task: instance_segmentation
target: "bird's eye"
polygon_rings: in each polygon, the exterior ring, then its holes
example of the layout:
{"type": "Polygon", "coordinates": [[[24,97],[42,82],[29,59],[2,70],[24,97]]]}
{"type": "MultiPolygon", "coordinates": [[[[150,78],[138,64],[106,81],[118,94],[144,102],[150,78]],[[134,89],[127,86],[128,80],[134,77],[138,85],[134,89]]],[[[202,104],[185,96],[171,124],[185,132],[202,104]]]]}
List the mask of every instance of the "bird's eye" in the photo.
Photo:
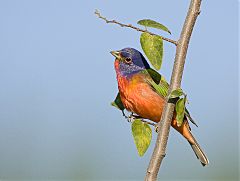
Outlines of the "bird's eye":
{"type": "Polygon", "coordinates": [[[125,59],[125,61],[128,65],[129,64],[132,62],[132,59],[128,57],[128,58],[125,59]]]}

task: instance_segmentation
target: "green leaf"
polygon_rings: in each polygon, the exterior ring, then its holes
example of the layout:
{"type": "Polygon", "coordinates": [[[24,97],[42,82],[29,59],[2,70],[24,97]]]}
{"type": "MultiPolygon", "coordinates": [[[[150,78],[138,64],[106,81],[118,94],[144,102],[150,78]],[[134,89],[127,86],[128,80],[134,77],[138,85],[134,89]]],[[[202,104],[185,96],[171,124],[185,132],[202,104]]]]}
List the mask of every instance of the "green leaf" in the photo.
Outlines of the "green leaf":
{"type": "Polygon", "coordinates": [[[163,55],[163,41],[161,37],[156,35],[151,35],[148,33],[142,33],[140,38],[140,42],[143,50],[146,55],[151,63],[154,67],[155,69],[159,70],[161,67],[163,55]]]}
{"type": "Polygon", "coordinates": [[[175,106],[176,113],[177,115],[176,114],[177,126],[180,127],[182,125],[184,117],[185,109],[185,105],[186,97],[182,98],[180,98],[176,103],[176,108],[175,106]]]}
{"type": "Polygon", "coordinates": [[[118,93],[115,99],[111,104],[113,106],[121,110],[124,110],[125,108],[122,102],[120,97],[120,93],[118,93]]]}
{"type": "Polygon", "coordinates": [[[132,134],[134,139],[135,145],[136,145],[139,156],[143,156],[146,151],[148,148],[150,144],[152,137],[152,131],[150,127],[147,123],[142,122],[140,119],[136,119],[132,124],[132,134]]]}
{"type": "Polygon", "coordinates": [[[137,22],[137,23],[146,27],[150,27],[160,29],[167,32],[171,34],[170,30],[165,26],[164,25],[153,20],[148,19],[144,19],[137,22]]]}
{"type": "Polygon", "coordinates": [[[170,99],[176,98],[181,96],[185,94],[184,93],[182,89],[181,88],[177,88],[179,89],[174,90],[170,93],[169,98],[170,99]]]}

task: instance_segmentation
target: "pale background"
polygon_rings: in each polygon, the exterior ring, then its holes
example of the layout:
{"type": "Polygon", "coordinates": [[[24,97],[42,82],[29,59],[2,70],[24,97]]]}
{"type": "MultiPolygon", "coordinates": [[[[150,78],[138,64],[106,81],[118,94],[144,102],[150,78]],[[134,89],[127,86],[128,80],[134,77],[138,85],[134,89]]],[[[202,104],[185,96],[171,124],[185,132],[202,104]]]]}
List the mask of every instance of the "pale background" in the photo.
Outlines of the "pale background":
{"type": "MultiPolygon", "coordinates": [[[[172,32],[171,36],[159,30],[153,31],[174,39],[178,38],[185,17],[189,2],[188,0],[177,0],[131,1],[127,0],[113,1],[41,0],[37,1],[25,0],[12,0],[6,1],[0,0],[0,158],[0,178],[4,180],[48,180],[143,180],[154,145],[156,136],[144,157],[140,158],[137,154],[130,130],[130,124],[125,121],[119,111],[109,105],[117,93],[117,86],[113,64],[113,57],[108,52],[126,47],[134,47],[141,50],[139,40],[140,33],[133,30],[106,24],[101,20],[96,18],[94,14],[95,8],[99,9],[104,16],[117,19],[122,22],[135,24],[139,19],[148,18],[156,20],[166,25],[172,32]]],[[[209,180],[238,180],[238,145],[238,100],[239,95],[238,62],[238,2],[231,0],[225,1],[203,0],[201,11],[194,30],[189,49],[183,79],[183,88],[188,95],[190,103],[188,107],[200,128],[193,127],[193,131],[209,158],[211,164],[203,169],[187,142],[172,129],[171,132],[166,157],[163,162],[160,178],[172,180],[188,179],[209,180]]],[[[173,63],[175,48],[171,43],[164,42],[165,50],[163,66],[160,72],[169,80],[173,63]]]]}

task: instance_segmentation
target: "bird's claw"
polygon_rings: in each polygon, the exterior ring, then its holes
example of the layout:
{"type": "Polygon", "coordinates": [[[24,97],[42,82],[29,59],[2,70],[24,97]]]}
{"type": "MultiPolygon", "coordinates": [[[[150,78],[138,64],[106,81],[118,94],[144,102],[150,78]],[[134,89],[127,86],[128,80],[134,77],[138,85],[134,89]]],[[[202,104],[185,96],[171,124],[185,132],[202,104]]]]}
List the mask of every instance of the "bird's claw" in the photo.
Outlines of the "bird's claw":
{"type": "Polygon", "coordinates": [[[128,118],[127,116],[127,120],[129,123],[133,123],[133,122],[135,119],[136,118],[132,115],[131,114],[128,118]]]}
{"type": "Polygon", "coordinates": [[[157,134],[159,130],[158,131],[159,127],[158,129],[158,124],[156,124],[154,125],[155,131],[157,134]]]}

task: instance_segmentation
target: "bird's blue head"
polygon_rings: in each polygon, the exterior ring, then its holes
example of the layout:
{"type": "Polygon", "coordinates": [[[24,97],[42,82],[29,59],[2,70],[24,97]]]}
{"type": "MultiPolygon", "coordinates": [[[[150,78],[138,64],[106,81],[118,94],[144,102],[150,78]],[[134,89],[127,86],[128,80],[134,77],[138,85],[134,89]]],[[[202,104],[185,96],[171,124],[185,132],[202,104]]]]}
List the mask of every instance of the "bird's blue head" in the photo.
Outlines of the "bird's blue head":
{"type": "Polygon", "coordinates": [[[117,70],[115,66],[116,71],[119,71],[123,76],[130,76],[143,70],[146,69],[150,68],[149,64],[148,63],[142,54],[137,50],[133,48],[125,48],[119,51],[111,51],[111,54],[116,57],[116,61],[118,64],[118,70],[117,70]]]}

